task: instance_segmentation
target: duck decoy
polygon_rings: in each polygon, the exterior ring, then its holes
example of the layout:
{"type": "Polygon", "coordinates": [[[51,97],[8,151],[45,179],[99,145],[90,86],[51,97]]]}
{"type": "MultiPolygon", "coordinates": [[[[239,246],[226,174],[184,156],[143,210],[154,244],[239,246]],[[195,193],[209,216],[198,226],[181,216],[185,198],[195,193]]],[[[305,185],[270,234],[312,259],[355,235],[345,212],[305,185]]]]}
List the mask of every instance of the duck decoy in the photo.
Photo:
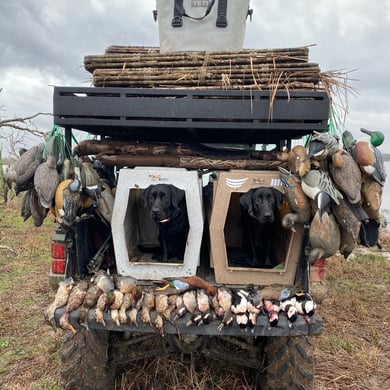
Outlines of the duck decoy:
{"type": "Polygon", "coordinates": [[[27,191],[26,190],[23,196],[21,207],[21,215],[23,219],[23,221],[26,221],[32,215],[31,212],[30,202],[31,202],[32,191],[31,189],[27,191]]]}
{"type": "Polygon", "coordinates": [[[55,164],[56,162],[52,155],[48,155],[46,161],[40,164],[37,168],[35,172],[34,179],[34,186],[38,194],[40,204],[45,208],[49,209],[52,205],[53,200],[58,186],[60,182],[60,176],[57,171],[55,164]]]}
{"type": "Polygon", "coordinates": [[[279,167],[279,174],[282,184],[284,190],[284,194],[287,200],[288,205],[293,212],[285,215],[282,220],[282,224],[285,228],[289,228],[294,229],[294,223],[307,223],[311,216],[309,199],[303,191],[301,185],[301,181],[298,176],[288,171],[284,167],[279,167]]]}
{"type": "Polygon", "coordinates": [[[288,152],[287,163],[288,169],[294,174],[298,175],[299,177],[303,177],[310,169],[310,158],[308,158],[308,154],[307,150],[304,146],[300,145],[296,145],[288,152]]]}
{"type": "Polygon", "coordinates": [[[361,196],[362,175],[358,165],[350,154],[342,149],[332,155],[332,163],[330,166],[331,175],[335,184],[340,191],[345,195],[349,202],[354,204],[360,202],[361,196]],[[341,161],[337,161],[338,158],[341,161]]]}
{"type": "Polygon", "coordinates": [[[322,133],[318,132],[314,132],[309,142],[308,149],[308,153],[306,159],[313,159],[321,161],[321,160],[325,160],[331,157],[334,153],[338,151],[339,147],[338,142],[338,138],[331,134],[326,132],[322,133]]]}
{"type": "Polygon", "coordinates": [[[311,249],[307,260],[312,264],[319,258],[327,258],[335,254],[339,248],[340,244],[340,231],[338,225],[334,216],[326,211],[323,214],[321,219],[318,210],[314,216],[309,229],[309,242],[311,249]]]}
{"type": "Polygon", "coordinates": [[[339,203],[339,199],[343,199],[343,196],[339,190],[334,185],[330,176],[328,172],[321,170],[311,170],[302,178],[302,182],[301,184],[303,192],[311,199],[315,201],[320,212],[320,217],[324,209],[329,206],[331,198],[337,205],[339,203]]]}
{"type": "Polygon", "coordinates": [[[371,178],[364,178],[362,184],[361,190],[362,198],[362,205],[364,210],[367,214],[370,219],[379,220],[380,218],[380,209],[382,202],[383,186],[381,185],[375,180],[371,178]]]}
{"type": "Polygon", "coordinates": [[[332,210],[335,217],[338,223],[343,230],[345,230],[346,234],[350,236],[353,242],[357,243],[359,238],[360,224],[361,226],[362,221],[358,218],[353,210],[356,207],[353,205],[346,199],[341,199],[338,205],[334,203],[332,210]]]}
{"type": "Polygon", "coordinates": [[[32,218],[34,222],[34,226],[36,227],[40,227],[43,223],[44,220],[47,215],[48,211],[49,210],[45,208],[40,204],[38,194],[34,188],[32,190],[31,188],[30,205],[30,209],[32,218]]]}
{"type": "Polygon", "coordinates": [[[385,182],[386,178],[386,174],[383,157],[378,147],[383,141],[384,137],[382,133],[378,132],[375,132],[375,137],[372,133],[365,129],[360,129],[367,134],[371,134],[369,139],[358,140],[353,144],[352,149],[352,155],[358,164],[364,176],[371,177],[383,186],[385,182]],[[378,137],[378,134],[382,134],[382,137],[378,137]]]}
{"type": "Polygon", "coordinates": [[[33,181],[33,177],[37,168],[43,161],[43,152],[45,147],[44,143],[40,143],[40,144],[33,147],[28,150],[24,153],[17,159],[15,163],[14,168],[16,174],[15,181],[16,185],[15,190],[16,195],[21,192],[29,189],[33,181]]]}

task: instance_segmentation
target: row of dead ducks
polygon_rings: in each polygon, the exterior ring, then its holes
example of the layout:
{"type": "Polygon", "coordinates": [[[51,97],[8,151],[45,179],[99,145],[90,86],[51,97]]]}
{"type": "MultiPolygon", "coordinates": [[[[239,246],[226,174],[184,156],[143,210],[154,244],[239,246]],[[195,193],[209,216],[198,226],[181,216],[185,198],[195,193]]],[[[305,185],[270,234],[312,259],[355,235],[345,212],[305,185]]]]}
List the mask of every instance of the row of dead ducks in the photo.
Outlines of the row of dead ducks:
{"type": "Polygon", "coordinates": [[[128,323],[137,325],[137,320],[150,325],[163,333],[164,321],[173,322],[190,312],[190,319],[185,325],[206,325],[215,320],[220,320],[219,330],[236,322],[241,328],[253,330],[256,325],[258,315],[264,314],[268,317],[269,325],[274,327],[278,324],[280,312],[284,312],[291,326],[299,315],[303,315],[308,319],[315,313],[316,305],[308,293],[302,292],[291,294],[289,290],[285,289],[281,292],[278,300],[265,298],[261,289],[250,285],[245,289],[233,290],[224,286],[214,287],[196,275],[162,282],[162,286],[143,290],[131,276],[109,276],[105,271],[100,271],[89,280],[84,279],[76,283],[70,278],[61,283],[56,293],[54,300],[48,307],[45,313],[46,320],[55,328],[54,313],[57,308],[65,307],[65,311],[59,320],[59,324],[61,328],[76,332],[69,319],[70,313],[78,309],[78,320],[81,325],[88,328],[88,313],[90,308],[95,308],[94,315],[95,320],[105,326],[104,313],[109,310],[112,321],[118,325],[128,323]]]}

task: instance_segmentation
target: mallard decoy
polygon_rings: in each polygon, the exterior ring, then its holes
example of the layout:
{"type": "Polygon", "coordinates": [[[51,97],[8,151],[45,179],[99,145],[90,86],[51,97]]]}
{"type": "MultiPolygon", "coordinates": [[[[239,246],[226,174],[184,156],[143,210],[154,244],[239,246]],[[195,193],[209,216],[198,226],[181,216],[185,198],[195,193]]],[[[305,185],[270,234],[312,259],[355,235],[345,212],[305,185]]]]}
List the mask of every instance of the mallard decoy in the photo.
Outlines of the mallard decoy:
{"type": "Polygon", "coordinates": [[[312,265],[317,258],[327,258],[335,254],[339,248],[340,244],[340,231],[338,225],[334,216],[326,211],[323,214],[321,219],[318,210],[314,216],[309,229],[309,241],[311,249],[308,260],[312,265]]]}
{"type": "Polygon", "coordinates": [[[331,157],[339,149],[338,140],[335,136],[329,133],[325,132],[324,133],[314,132],[309,142],[308,149],[308,153],[306,159],[313,159],[321,161],[321,160],[325,160],[331,157]]]}
{"type": "Polygon", "coordinates": [[[15,163],[14,168],[16,175],[15,181],[16,185],[15,190],[16,195],[23,191],[28,190],[31,186],[32,181],[33,183],[33,177],[38,166],[42,163],[43,159],[44,143],[35,146],[28,150],[24,153],[17,159],[15,163]]]}
{"type": "Polygon", "coordinates": [[[68,299],[71,291],[75,284],[73,278],[68,278],[59,283],[59,286],[55,295],[54,301],[49,305],[45,312],[45,318],[53,327],[55,330],[54,316],[55,310],[67,304],[68,299]]]}
{"type": "Polygon", "coordinates": [[[284,216],[282,220],[282,225],[286,228],[290,228],[294,230],[294,223],[307,223],[310,218],[310,203],[308,198],[302,189],[300,179],[295,175],[291,173],[284,168],[279,166],[279,173],[283,188],[284,188],[284,194],[287,200],[289,206],[293,213],[289,213],[284,216]]]}
{"type": "Polygon", "coordinates": [[[69,296],[65,311],[60,318],[59,323],[62,328],[70,330],[72,333],[76,333],[75,329],[69,321],[69,317],[71,312],[77,309],[82,304],[87,292],[90,283],[86,280],[82,280],[76,284],[72,289],[69,296]]]}
{"type": "Polygon", "coordinates": [[[303,177],[310,169],[310,158],[308,158],[308,154],[307,150],[304,146],[300,145],[295,145],[288,153],[287,164],[288,168],[293,174],[297,174],[299,177],[303,177]]]}
{"type": "Polygon", "coordinates": [[[380,208],[382,204],[382,200],[383,186],[378,183],[378,182],[371,178],[364,178],[362,183],[361,192],[363,198],[362,205],[364,210],[367,214],[369,218],[376,220],[380,220],[380,208]]]}
{"type": "Polygon", "coordinates": [[[40,204],[45,208],[49,209],[52,205],[53,200],[58,186],[60,182],[60,176],[57,172],[54,157],[55,156],[49,155],[46,161],[42,162],[37,168],[35,172],[34,179],[34,186],[38,194],[40,204]]]}
{"type": "Polygon", "coordinates": [[[217,300],[223,311],[224,315],[220,325],[218,326],[218,330],[220,330],[225,326],[231,326],[233,322],[234,319],[233,314],[231,311],[232,301],[232,291],[228,288],[224,286],[220,286],[217,290],[217,300]]]}
{"type": "Polygon", "coordinates": [[[352,155],[358,164],[364,176],[371,177],[383,186],[387,177],[385,169],[383,157],[378,147],[383,141],[384,137],[382,133],[378,132],[370,132],[364,128],[360,130],[367,134],[376,133],[371,135],[369,139],[358,140],[353,144],[352,149],[352,155]],[[382,134],[382,137],[379,137],[378,134],[382,134]]]}
{"type": "Polygon", "coordinates": [[[79,310],[79,322],[80,324],[88,329],[88,313],[89,309],[95,306],[101,294],[103,293],[101,289],[94,284],[91,283],[89,286],[82,304],[79,310]]]}
{"type": "Polygon", "coordinates": [[[333,154],[332,159],[332,163],[330,166],[330,171],[334,182],[337,187],[346,197],[350,203],[354,204],[360,202],[361,196],[362,175],[358,165],[350,154],[341,149],[338,152],[333,154]],[[342,159],[339,161],[336,159],[342,159]]]}
{"type": "Polygon", "coordinates": [[[320,217],[324,209],[329,206],[330,201],[329,198],[330,198],[337,204],[339,203],[339,199],[343,199],[343,196],[339,190],[334,185],[328,172],[321,170],[310,170],[302,179],[301,187],[303,191],[308,197],[316,202],[317,206],[320,211],[320,217]]]}

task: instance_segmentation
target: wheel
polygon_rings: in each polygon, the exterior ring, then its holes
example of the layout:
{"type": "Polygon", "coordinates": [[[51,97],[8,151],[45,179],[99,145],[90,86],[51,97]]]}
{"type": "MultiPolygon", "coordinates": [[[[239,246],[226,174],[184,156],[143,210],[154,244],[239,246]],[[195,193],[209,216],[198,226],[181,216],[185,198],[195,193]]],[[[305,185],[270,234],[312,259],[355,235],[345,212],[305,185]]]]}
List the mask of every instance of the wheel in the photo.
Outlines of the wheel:
{"type": "Polygon", "coordinates": [[[265,348],[266,366],[266,382],[269,390],[308,390],[313,388],[314,371],[313,364],[313,346],[310,336],[298,336],[296,337],[270,337],[265,348]]]}
{"type": "Polygon", "coordinates": [[[99,331],[89,330],[82,328],[75,335],[68,331],[64,334],[63,349],[61,360],[61,382],[63,389],[70,390],[76,389],[91,390],[105,390],[113,388],[115,373],[110,369],[108,356],[109,338],[109,331],[99,331]]]}

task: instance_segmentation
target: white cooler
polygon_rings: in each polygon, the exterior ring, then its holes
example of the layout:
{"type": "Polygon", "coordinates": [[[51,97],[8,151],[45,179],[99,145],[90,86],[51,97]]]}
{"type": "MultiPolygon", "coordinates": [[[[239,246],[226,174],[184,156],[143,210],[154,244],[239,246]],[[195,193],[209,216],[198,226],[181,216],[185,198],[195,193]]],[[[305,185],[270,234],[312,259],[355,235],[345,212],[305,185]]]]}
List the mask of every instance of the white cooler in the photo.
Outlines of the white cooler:
{"type": "Polygon", "coordinates": [[[218,51],[241,50],[243,47],[247,16],[253,14],[249,9],[249,0],[156,0],[157,18],[159,29],[160,53],[184,51],[218,51]]]}

